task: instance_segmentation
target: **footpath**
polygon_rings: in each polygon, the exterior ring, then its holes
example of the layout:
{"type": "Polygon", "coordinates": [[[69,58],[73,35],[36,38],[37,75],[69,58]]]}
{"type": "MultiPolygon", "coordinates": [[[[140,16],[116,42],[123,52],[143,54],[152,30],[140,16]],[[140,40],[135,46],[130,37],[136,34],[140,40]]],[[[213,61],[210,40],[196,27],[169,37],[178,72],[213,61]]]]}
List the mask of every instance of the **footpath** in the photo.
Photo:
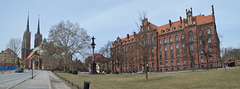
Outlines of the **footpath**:
{"type": "Polygon", "coordinates": [[[56,77],[52,72],[48,71],[42,71],[40,72],[32,79],[25,80],[25,81],[9,89],[72,89],[70,88],[56,77]]]}

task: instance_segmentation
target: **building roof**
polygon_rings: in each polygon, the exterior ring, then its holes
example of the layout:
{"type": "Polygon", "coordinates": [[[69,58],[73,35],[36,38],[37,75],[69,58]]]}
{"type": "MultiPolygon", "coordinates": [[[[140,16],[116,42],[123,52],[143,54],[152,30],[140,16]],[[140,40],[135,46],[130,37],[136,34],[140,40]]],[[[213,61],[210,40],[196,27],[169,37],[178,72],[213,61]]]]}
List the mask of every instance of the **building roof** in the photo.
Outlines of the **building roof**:
{"type": "MultiPolygon", "coordinates": [[[[172,22],[171,23],[171,27],[170,24],[166,24],[161,26],[157,26],[149,22],[152,29],[156,29],[156,32],[158,32],[158,35],[162,35],[164,34],[173,32],[179,30],[184,29],[184,20],[186,19],[183,19],[178,21],[172,22]],[[169,31],[168,32],[165,30],[169,29],[169,31]],[[174,31],[173,29],[172,31],[173,27],[175,27],[174,31]],[[164,33],[161,33],[161,31],[164,31],[164,33]],[[181,28],[178,27],[181,26],[181,28]]],[[[201,15],[194,16],[196,17],[196,25],[200,25],[209,23],[214,22],[214,18],[213,14],[207,16],[201,15]]],[[[134,37],[134,33],[133,35],[130,35],[129,38],[127,37],[122,38],[121,41],[122,45],[130,43],[135,41],[134,37]]],[[[115,45],[111,46],[114,47],[115,47],[115,45]]]]}
{"type": "Polygon", "coordinates": [[[38,51],[40,47],[38,46],[36,47],[31,51],[33,52],[38,51]]]}

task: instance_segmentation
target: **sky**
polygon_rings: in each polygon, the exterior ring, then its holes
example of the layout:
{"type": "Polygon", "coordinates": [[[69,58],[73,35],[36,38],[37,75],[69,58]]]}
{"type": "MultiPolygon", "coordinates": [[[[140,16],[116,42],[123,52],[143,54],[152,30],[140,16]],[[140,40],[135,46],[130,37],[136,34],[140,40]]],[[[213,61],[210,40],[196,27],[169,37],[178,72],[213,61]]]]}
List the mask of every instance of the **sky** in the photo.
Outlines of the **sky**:
{"type": "Polygon", "coordinates": [[[37,31],[37,27],[38,17],[40,14],[40,31],[43,37],[44,38],[48,38],[49,29],[61,21],[66,21],[77,22],[81,27],[86,29],[88,34],[95,37],[96,46],[96,50],[98,50],[102,47],[109,41],[114,41],[118,37],[123,38],[137,30],[136,22],[138,22],[139,12],[146,12],[148,20],[152,23],[158,26],[168,24],[168,20],[171,19],[172,22],[179,20],[179,15],[186,19],[186,14],[185,10],[192,8],[194,17],[195,16],[200,14],[209,15],[212,13],[211,5],[214,5],[217,31],[219,35],[221,42],[220,47],[229,47],[240,48],[240,34],[239,36],[240,30],[240,23],[236,21],[240,21],[240,11],[239,0],[173,0],[1,0],[0,3],[0,50],[5,50],[8,43],[11,38],[18,38],[22,39],[24,31],[26,30],[27,17],[29,12],[30,21],[31,43],[31,49],[34,45],[34,36],[37,31]]]}

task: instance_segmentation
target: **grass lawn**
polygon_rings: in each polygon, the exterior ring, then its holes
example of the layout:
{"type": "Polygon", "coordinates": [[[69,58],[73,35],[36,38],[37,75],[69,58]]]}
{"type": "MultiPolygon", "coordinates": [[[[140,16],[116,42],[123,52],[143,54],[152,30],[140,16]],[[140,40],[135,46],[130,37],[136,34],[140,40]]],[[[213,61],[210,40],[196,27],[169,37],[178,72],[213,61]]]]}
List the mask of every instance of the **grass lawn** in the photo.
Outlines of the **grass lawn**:
{"type": "Polygon", "coordinates": [[[228,69],[226,73],[224,70],[219,70],[199,71],[192,72],[172,73],[161,73],[149,74],[149,80],[145,80],[145,74],[124,74],[98,75],[76,75],[67,73],[63,73],[57,72],[57,74],[77,84],[83,88],[84,82],[84,81],[88,81],[91,82],[90,85],[90,89],[240,89],[240,68],[237,68],[233,69],[228,69]]]}

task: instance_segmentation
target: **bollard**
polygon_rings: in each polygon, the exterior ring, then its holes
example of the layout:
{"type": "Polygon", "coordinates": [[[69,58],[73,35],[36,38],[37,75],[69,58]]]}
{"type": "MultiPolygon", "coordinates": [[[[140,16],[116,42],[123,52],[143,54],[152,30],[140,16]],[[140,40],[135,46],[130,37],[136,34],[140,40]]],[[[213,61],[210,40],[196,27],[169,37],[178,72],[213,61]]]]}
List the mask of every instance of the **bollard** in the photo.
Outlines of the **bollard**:
{"type": "Polygon", "coordinates": [[[79,86],[77,84],[77,89],[79,89],[79,86]]]}
{"type": "Polygon", "coordinates": [[[74,85],[72,81],[72,87],[74,85]]]}
{"type": "Polygon", "coordinates": [[[88,82],[84,81],[84,89],[89,89],[90,85],[90,82],[88,82]]]}

